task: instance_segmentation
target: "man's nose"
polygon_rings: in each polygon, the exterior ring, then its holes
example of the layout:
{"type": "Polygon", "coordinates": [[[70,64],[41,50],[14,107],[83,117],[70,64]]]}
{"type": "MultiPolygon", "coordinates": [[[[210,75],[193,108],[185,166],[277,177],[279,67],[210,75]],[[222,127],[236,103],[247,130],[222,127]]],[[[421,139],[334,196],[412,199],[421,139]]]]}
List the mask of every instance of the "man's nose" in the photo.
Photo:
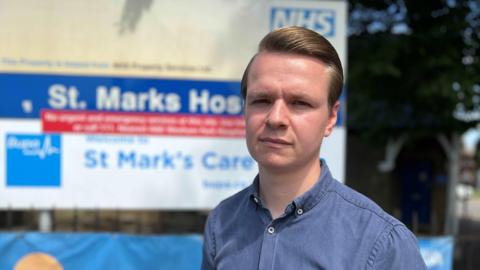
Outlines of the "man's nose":
{"type": "Polygon", "coordinates": [[[270,109],[266,119],[266,123],[269,127],[276,128],[285,127],[287,126],[288,118],[288,108],[284,102],[282,101],[277,101],[272,104],[272,106],[270,109]]]}

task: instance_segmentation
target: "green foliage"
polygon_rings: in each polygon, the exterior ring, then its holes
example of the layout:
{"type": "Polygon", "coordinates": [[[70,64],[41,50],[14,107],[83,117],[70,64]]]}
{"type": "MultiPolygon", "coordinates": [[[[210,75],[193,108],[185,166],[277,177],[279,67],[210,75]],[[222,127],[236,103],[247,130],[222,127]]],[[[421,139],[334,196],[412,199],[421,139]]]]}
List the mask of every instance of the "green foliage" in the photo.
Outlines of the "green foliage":
{"type": "Polygon", "coordinates": [[[474,1],[383,1],[350,0],[349,68],[348,77],[348,129],[356,130],[368,137],[375,140],[404,133],[424,135],[432,135],[441,133],[464,132],[467,128],[477,125],[476,121],[460,120],[453,116],[455,111],[480,111],[480,60],[478,55],[480,44],[480,4],[474,1]]]}

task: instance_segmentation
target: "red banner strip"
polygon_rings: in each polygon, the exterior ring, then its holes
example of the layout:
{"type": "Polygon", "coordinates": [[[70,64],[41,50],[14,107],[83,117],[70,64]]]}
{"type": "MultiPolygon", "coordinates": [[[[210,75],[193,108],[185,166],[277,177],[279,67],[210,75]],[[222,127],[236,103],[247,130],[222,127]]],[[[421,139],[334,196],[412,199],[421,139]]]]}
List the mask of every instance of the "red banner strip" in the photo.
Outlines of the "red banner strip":
{"type": "Polygon", "coordinates": [[[61,133],[65,132],[74,133],[99,134],[114,134],[147,135],[183,136],[204,137],[216,137],[239,138],[245,136],[245,130],[243,116],[216,116],[206,115],[143,113],[103,112],[58,110],[41,110],[42,128],[44,132],[50,132],[61,133]]]}

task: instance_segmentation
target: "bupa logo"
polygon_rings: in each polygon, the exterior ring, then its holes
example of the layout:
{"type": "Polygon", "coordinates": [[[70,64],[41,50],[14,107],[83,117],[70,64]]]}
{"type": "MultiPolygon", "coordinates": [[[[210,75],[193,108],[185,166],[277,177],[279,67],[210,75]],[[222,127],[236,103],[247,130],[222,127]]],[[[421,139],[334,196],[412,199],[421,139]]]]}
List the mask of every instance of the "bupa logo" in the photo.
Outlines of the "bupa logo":
{"type": "Polygon", "coordinates": [[[6,157],[7,186],[60,186],[60,172],[61,150],[61,143],[59,135],[40,135],[8,134],[6,138],[6,157]]]}
{"type": "Polygon", "coordinates": [[[283,27],[292,26],[302,26],[313,30],[326,37],[331,37],[335,36],[335,14],[334,10],[320,9],[293,8],[283,7],[272,7],[271,11],[270,22],[271,30],[283,27]]]}
{"type": "Polygon", "coordinates": [[[32,136],[22,136],[25,138],[20,139],[18,135],[14,136],[11,135],[7,137],[7,149],[11,150],[15,149],[21,151],[24,156],[35,156],[43,160],[49,156],[56,154],[59,154],[59,147],[52,145],[52,135],[44,136],[41,138],[32,138],[32,136]]]}

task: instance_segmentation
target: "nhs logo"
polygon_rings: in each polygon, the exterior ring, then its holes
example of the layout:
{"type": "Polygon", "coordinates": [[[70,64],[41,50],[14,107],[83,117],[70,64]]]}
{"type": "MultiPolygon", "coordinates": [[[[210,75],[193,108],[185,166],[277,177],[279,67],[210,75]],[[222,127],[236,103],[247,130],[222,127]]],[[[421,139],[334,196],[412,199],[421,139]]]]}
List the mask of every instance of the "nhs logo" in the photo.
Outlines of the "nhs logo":
{"type": "Polygon", "coordinates": [[[283,27],[292,26],[300,26],[308,28],[317,32],[325,37],[331,37],[335,36],[335,11],[327,9],[315,9],[299,8],[277,7],[272,7],[270,19],[270,30],[272,30],[283,27]]]}
{"type": "Polygon", "coordinates": [[[56,187],[60,187],[60,181],[61,143],[60,136],[51,134],[47,135],[35,135],[13,134],[8,134],[6,138],[6,182],[7,186],[33,186],[56,187]]]}

